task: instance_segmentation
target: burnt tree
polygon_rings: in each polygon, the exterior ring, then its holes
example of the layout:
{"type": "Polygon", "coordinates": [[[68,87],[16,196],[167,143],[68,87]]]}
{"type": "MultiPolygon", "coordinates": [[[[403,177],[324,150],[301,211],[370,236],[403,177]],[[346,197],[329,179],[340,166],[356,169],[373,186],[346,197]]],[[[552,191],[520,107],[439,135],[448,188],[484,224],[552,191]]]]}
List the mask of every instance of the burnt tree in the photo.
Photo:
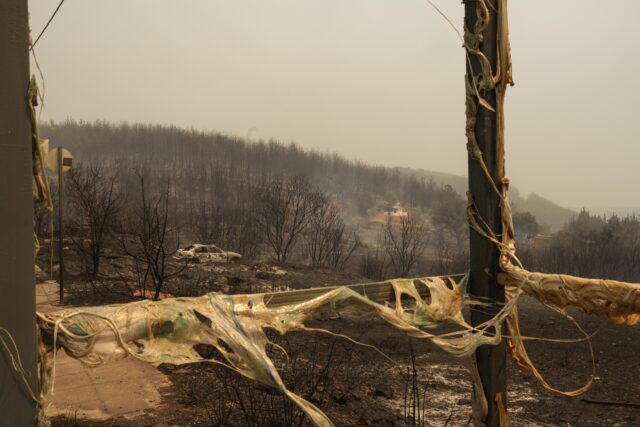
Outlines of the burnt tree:
{"type": "Polygon", "coordinates": [[[141,295],[144,299],[147,294],[148,283],[153,286],[153,300],[159,299],[162,288],[169,279],[181,273],[187,264],[177,266],[171,263],[171,258],[177,251],[179,244],[179,234],[177,228],[171,222],[170,216],[171,190],[171,183],[168,178],[165,184],[159,187],[155,194],[150,194],[149,187],[143,173],[137,172],[140,188],[139,199],[130,214],[130,218],[124,227],[126,234],[122,238],[121,243],[125,252],[134,262],[136,269],[141,295]]]}
{"type": "Polygon", "coordinates": [[[71,235],[74,245],[85,261],[87,273],[94,278],[98,276],[106,242],[113,230],[113,226],[120,209],[120,196],[116,190],[117,175],[107,173],[103,166],[93,164],[72,169],[68,172],[68,181],[70,200],[75,214],[71,220],[74,233],[71,235]]]}

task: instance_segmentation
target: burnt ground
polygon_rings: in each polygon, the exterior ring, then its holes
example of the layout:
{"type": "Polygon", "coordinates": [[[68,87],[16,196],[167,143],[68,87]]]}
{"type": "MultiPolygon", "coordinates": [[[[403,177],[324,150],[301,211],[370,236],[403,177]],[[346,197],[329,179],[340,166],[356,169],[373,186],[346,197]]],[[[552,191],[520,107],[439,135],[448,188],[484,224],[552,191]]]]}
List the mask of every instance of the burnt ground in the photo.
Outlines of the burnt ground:
{"type": "MultiPolygon", "coordinates": [[[[394,364],[369,347],[359,346],[343,338],[321,333],[294,332],[281,337],[274,334],[272,339],[287,350],[288,360],[278,351],[272,348],[271,353],[288,387],[317,405],[339,426],[401,426],[405,425],[462,426],[469,424],[471,409],[471,384],[466,361],[454,359],[428,342],[408,338],[373,315],[352,315],[314,320],[309,326],[325,328],[375,346],[392,359],[394,364]]],[[[640,426],[640,328],[615,325],[594,317],[574,313],[577,320],[588,332],[596,332],[592,339],[595,358],[596,378],[590,390],[578,398],[569,398],[544,390],[530,374],[508,362],[508,399],[509,413],[515,426],[640,426]]],[[[214,364],[194,364],[181,366],[164,365],[158,368],[170,378],[171,385],[161,390],[162,402],[159,408],[131,420],[118,419],[96,423],[76,419],[72,416],[54,420],[53,425],[194,426],[299,426],[310,424],[288,399],[269,389],[214,364]]],[[[244,293],[363,282],[358,276],[302,267],[286,267],[286,275],[265,264],[234,264],[232,265],[191,267],[167,289],[170,295],[195,295],[210,291],[244,293]]],[[[588,380],[592,368],[587,343],[555,343],[528,340],[527,345],[531,358],[545,377],[554,387],[564,390],[578,388],[588,380]]],[[[574,325],[532,300],[524,297],[520,309],[523,334],[531,337],[554,338],[580,338],[574,325]]],[[[109,297],[110,292],[95,293],[79,280],[69,299],[76,303],[105,303],[112,299],[122,300],[124,293],[109,297]]],[[[204,347],[199,350],[205,357],[219,357],[211,349],[204,347]]]]}

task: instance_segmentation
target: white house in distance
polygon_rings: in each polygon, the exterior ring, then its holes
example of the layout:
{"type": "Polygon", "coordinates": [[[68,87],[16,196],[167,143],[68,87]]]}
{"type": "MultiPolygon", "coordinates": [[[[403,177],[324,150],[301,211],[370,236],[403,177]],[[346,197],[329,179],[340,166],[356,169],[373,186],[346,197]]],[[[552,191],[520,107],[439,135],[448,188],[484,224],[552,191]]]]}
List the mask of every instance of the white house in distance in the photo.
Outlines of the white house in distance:
{"type": "Polygon", "coordinates": [[[407,217],[408,215],[407,211],[404,210],[401,205],[399,201],[391,207],[390,211],[386,212],[386,215],[390,217],[399,217],[397,218],[407,217]]]}

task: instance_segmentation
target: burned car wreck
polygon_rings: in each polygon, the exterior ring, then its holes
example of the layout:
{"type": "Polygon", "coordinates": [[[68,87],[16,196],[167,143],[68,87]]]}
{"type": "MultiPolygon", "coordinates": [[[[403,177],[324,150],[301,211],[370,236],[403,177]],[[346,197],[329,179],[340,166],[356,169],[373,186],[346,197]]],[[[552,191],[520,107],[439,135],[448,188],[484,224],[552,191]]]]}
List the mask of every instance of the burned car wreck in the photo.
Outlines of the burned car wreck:
{"type": "Polygon", "coordinates": [[[226,251],[214,245],[196,244],[192,244],[183,249],[179,249],[174,256],[175,259],[183,260],[186,259],[196,263],[219,262],[226,262],[241,259],[242,255],[238,253],[230,251],[226,251]]]}

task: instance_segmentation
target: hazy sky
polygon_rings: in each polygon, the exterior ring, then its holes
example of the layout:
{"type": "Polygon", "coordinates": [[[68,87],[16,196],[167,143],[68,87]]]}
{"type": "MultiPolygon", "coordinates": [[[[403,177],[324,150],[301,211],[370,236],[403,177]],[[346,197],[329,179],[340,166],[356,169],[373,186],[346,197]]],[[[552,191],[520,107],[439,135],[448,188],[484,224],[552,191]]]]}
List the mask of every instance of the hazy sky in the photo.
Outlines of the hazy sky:
{"type": "MultiPolygon", "coordinates": [[[[466,174],[464,123],[464,55],[459,39],[445,21],[422,0],[67,0],[36,50],[46,81],[46,120],[78,119],[160,123],[227,132],[243,137],[294,141],[305,147],[336,152],[374,164],[430,169],[459,174],[466,174]]],[[[640,181],[640,142],[636,133],[640,119],[640,95],[638,51],[640,0],[511,0],[510,5],[511,42],[516,85],[507,94],[507,172],[513,184],[525,194],[533,190],[568,207],[598,209],[640,207],[637,185],[640,181]]],[[[59,0],[30,0],[32,32],[38,33],[59,0]]],[[[459,0],[434,0],[456,24],[462,25],[463,8],[459,0]]]]}

